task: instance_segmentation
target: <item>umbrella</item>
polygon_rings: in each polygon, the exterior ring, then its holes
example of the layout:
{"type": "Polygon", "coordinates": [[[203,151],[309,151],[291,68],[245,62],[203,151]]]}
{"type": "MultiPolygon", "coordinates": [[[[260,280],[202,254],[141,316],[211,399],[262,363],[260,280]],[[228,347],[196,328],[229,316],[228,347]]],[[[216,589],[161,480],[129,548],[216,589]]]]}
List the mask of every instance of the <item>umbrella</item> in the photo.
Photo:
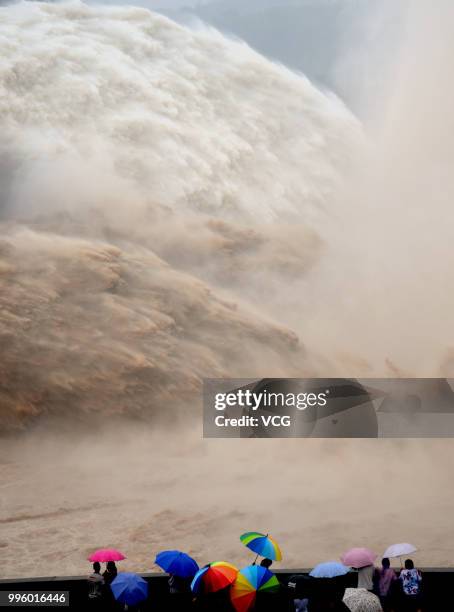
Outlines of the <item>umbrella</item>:
{"type": "Polygon", "coordinates": [[[175,550],[161,551],[156,557],[155,562],[158,565],[166,572],[184,579],[187,578],[193,578],[198,571],[199,567],[195,560],[185,553],[175,550]]]}
{"type": "Polygon", "coordinates": [[[278,544],[271,536],[256,532],[247,532],[240,536],[240,540],[244,545],[257,554],[266,558],[278,561],[282,561],[282,554],[278,544]]]}
{"type": "Polygon", "coordinates": [[[341,556],[341,560],[344,565],[358,569],[366,566],[373,565],[377,557],[375,553],[369,549],[365,548],[352,548],[346,552],[341,556]]]}
{"type": "Polygon", "coordinates": [[[279,582],[274,574],[266,568],[260,566],[252,565],[239,571],[235,581],[232,585],[230,593],[232,604],[237,612],[247,612],[255,603],[257,592],[272,593],[277,591],[280,587],[279,582]]]}
{"type": "Polygon", "coordinates": [[[191,584],[191,590],[194,592],[199,592],[203,583],[205,592],[216,592],[232,584],[235,580],[239,570],[234,566],[226,562],[220,561],[209,564],[199,570],[195,575],[191,584]]]}
{"type": "Polygon", "coordinates": [[[393,558],[400,557],[411,554],[417,551],[417,548],[411,544],[407,543],[398,543],[388,547],[383,556],[389,558],[393,558]]]}
{"type": "Polygon", "coordinates": [[[343,600],[347,607],[353,612],[382,612],[382,607],[379,598],[365,589],[361,588],[346,588],[343,600]]]}
{"type": "Polygon", "coordinates": [[[129,606],[134,606],[148,598],[148,583],[137,574],[126,572],[118,574],[112,582],[110,586],[116,600],[129,606]]]}
{"type": "Polygon", "coordinates": [[[288,592],[292,592],[292,598],[300,598],[298,599],[307,598],[313,591],[314,579],[309,576],[305,574],[294,574],[288,578],[287,584],[288,592]]]}
{"type": "Polygon", "coordinates": [[[119,551],[115,549],[99,549],[87,558],[89,561],[94,562],[96,561],[101,562],[117,561],[126,559],[126,557],[119,551]]]}
{"type": "Polygon", "coordinates": [[[310,573],[309,575],[314,578],[333,578],[347,574],[350,571],[348,567],[336,561],[330,561],[318,564],[310,573]]]}

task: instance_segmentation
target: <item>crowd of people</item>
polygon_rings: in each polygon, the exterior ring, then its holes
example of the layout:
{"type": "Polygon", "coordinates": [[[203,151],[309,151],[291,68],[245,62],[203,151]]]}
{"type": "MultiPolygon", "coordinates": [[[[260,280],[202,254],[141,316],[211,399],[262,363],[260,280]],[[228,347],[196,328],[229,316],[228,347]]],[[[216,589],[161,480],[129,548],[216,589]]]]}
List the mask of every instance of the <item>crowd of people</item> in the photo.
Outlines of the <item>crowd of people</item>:
{"type": "MultiPolygon", "coordinates": [[[[379,568],[369,565],[358,569],[352,568],[348,574],[332,578],[319,579],[303,574],[296,574],[285,580],[281,580],[279,591],[271,594],[262,594],[258,591],[256,600],[250,609],[255,611],[300,612],[422,612],[422,575],[410,558],[406,560],[403,568],[397,571],[392,568],[388,558],[383,558],[379,568]]],[[[233,604],[229,595],[229,587],[220,589],[214,592],[202,592],[194,593],[191,589],[192,578],[182,578],[174,574],[169,574],[166,583],[167,599],[166,610],[211,610],[215,612],[225,612],[237,609],[233,604]]],[[[102,574],[100,562],[93,562],[93,571],[88,577],[88,597],[89,607],[94,610],[127,610],[131,612],[144,612],[153,607],[144,602],[137,606],[128,606],[117,602],[112,593],[110,586],[119,573],[114,561],[108,561],[102,574]]],[[[265,558],[259,564],[268,571],[273,563],[270,559],[265,558]]],[[[150,602],[154,599],[150,593],[150,602]]]]}

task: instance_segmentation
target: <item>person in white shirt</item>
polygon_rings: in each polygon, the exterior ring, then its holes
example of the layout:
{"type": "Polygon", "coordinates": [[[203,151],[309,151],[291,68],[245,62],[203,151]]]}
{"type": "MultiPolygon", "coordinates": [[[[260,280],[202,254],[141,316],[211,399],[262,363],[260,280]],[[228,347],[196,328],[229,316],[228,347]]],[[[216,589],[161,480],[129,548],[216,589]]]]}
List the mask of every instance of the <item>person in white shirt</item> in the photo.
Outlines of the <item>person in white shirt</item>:
{"type": "Polygon", "coordinates": [[[104,579],[100,572],[101,567],[99,562],[93,562],[93,573],[88,576],[88,597],[91,602],[98,601],[102,598],[103,592],[104,579]]]}
{"type": "Polygon", "coordinates": [[[369,565],[358,569],[358,581],[357,588],[363,588],[369,591],[373,591],[374,587],[373,581],[375,572],[375,568],[374,565],[369,565]]]}

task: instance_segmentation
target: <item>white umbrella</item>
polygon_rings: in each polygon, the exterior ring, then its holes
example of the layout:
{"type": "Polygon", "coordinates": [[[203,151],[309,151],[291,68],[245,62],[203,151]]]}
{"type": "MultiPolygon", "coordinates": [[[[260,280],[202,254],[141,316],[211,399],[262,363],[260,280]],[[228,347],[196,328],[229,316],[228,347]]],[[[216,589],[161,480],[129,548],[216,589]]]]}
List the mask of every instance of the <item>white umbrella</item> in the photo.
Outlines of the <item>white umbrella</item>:
{"type": "Polygon", "coordinates": [[[391,558],[400,557],[411,554],[417,551],[416,547],[409,543],[398,543],[388,547],[383,556],[383,557],[387,558],[391,558]]]}
{"type": "Polygon", "coordinates": [[[402,568],[402,557],[407,556],[417,551],[417,548],[413,545],[409,543],[398,543],[388,547],[384,554],[384,557],[393,558],[399,557],[401,566],[402,568]]]}

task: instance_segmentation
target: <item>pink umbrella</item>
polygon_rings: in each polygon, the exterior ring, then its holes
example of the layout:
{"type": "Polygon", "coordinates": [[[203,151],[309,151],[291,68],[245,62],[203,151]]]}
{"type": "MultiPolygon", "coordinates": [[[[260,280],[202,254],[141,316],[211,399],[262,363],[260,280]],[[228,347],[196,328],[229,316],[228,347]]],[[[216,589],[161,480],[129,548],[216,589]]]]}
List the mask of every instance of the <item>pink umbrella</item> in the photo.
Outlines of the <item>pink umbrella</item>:
{"type": "Polygon", "coordinates": [[[97,562],[102,562],[117,561],[122,560],[126,558],[121,552],[115,549],[102,549],[98,550],[88,557],[88,560],[92,562],[99,561],[97,562]]]}
{"type": "Polygon", "coordinates": [[[346,552],[341,556],[341,560],[344,565],[357,569],[368,566],[373,564],[378,555],[369,549],[365,548],[352,548],[346,552]]]}

